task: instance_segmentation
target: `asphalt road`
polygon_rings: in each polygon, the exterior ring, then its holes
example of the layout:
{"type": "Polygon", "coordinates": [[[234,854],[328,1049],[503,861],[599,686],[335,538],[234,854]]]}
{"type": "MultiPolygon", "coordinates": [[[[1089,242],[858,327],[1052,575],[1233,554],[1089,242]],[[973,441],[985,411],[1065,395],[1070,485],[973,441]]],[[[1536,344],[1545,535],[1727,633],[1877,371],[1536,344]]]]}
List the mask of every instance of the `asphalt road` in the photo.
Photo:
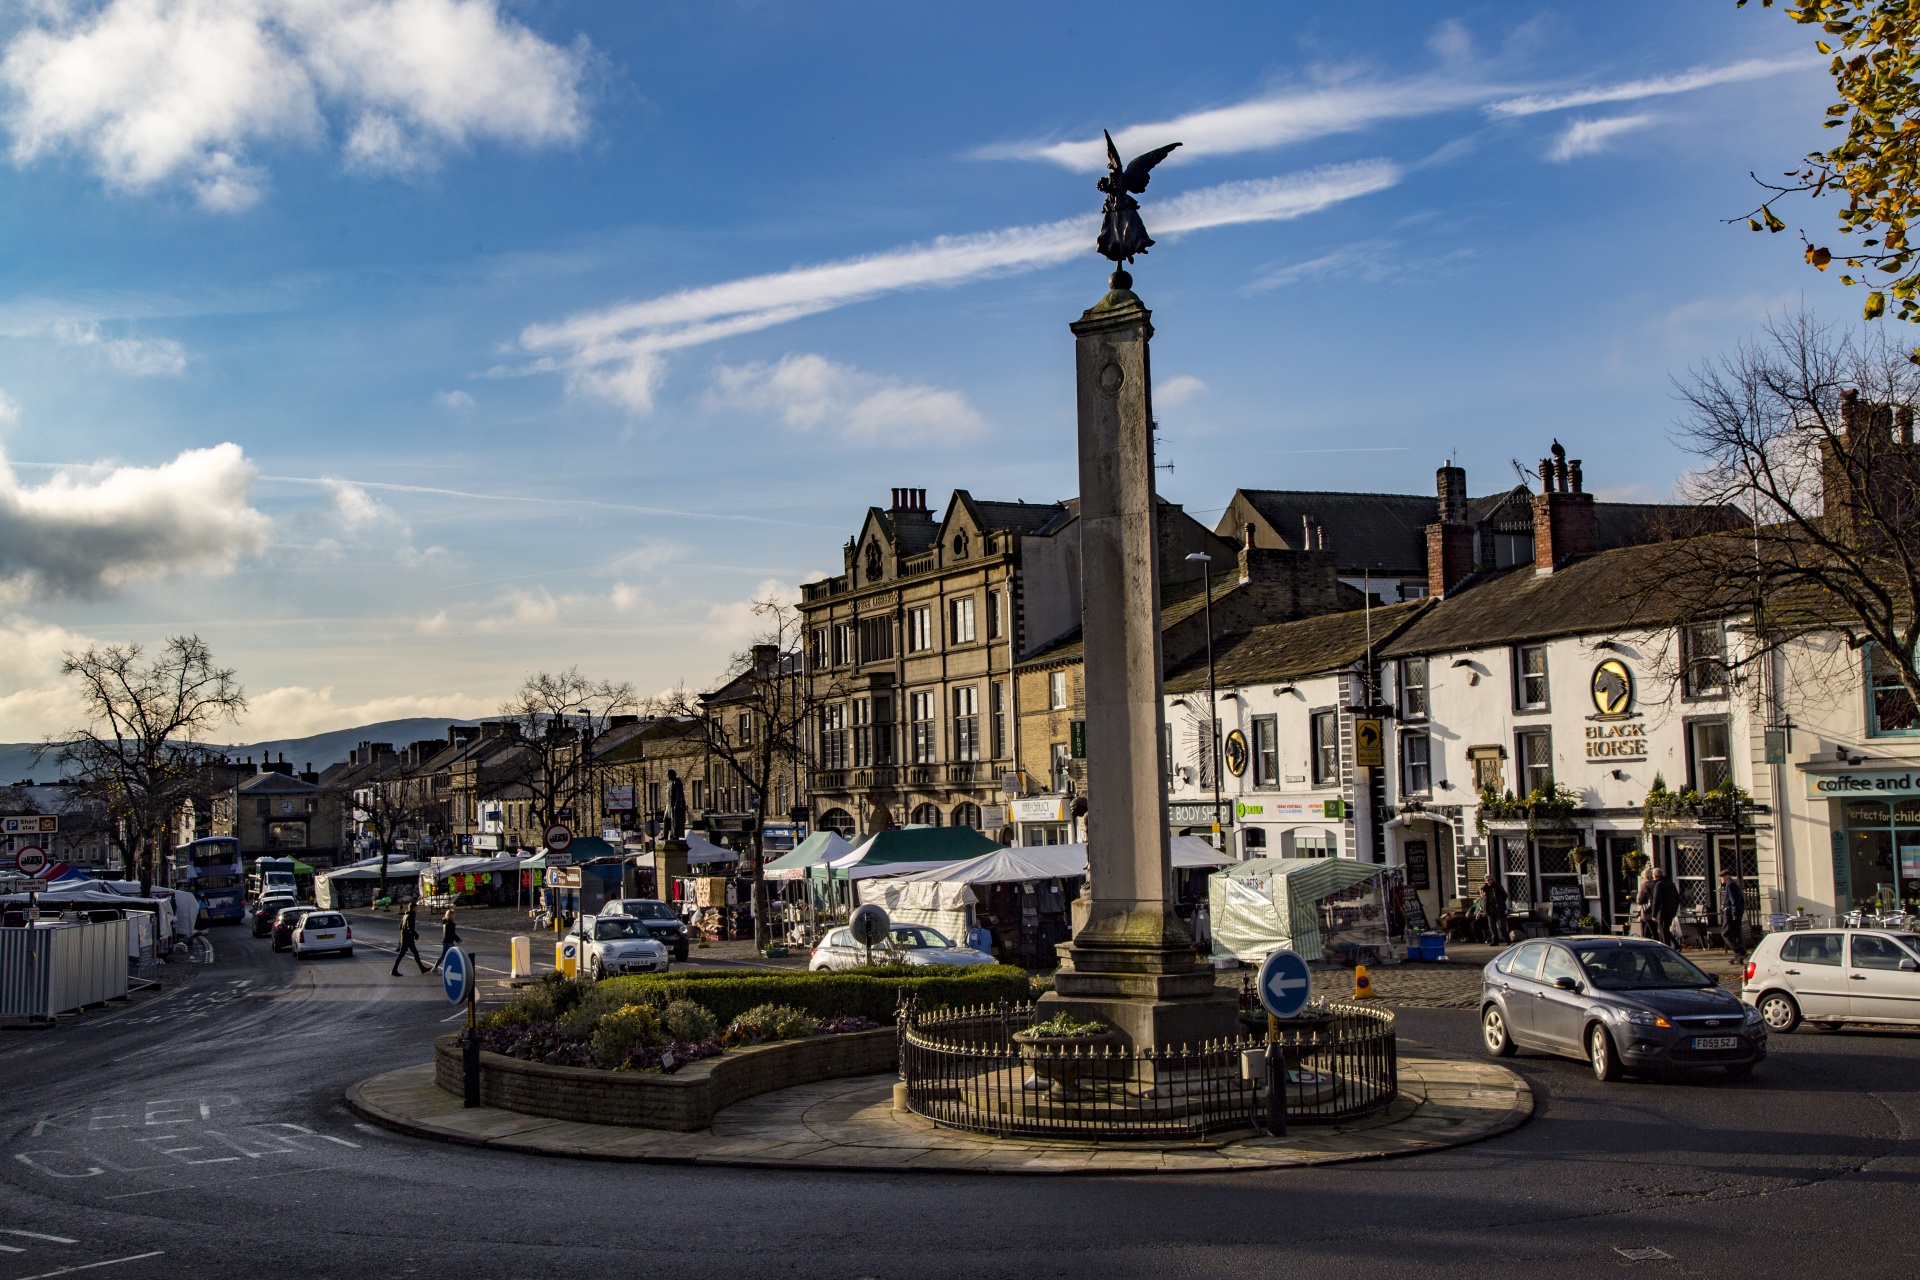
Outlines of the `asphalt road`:
{"type": "MultiPolygon", "coordinates": [[[[48,1277],[508,1277],[668,1275],[903,1280],[1063,1277],[1609,1276],[1633,1270],[1692,1276],[1891,1276],[1912,1269],[1911,1225],[1920,1206],[1920,1034],[1848,1032],[1775,1038],[1774,1056],[1744,1083],[1595,1082],[1580,1063],[1526,1055],[1512,1061],[1537,1091],[1537,1119],[1511,1135],[1435,1156],[1266,1174],[1192,1178],[1049,1179],[702,1170],[559,1161],[423,1143],[363,1125],[340,1102],[345,1086],[373,1072],[422,1061],[452,1014],[433,978],[388,976],[391,955],[370,945],[392,926],[356,921],[357,956],[297,962],[229,927],[214,934],[220,959],[166,998],[46,1031],[0,1031],[0,1280],[48,1277]],[[1669,1256],[1634,1262],[1620,1252],[1650,1249],[1669,1256]]],[[[1473,1014],[1449,1010],[1405,1010],[1403,1036],[1463,1052],[1476,1050],[1473,1014]]]]}

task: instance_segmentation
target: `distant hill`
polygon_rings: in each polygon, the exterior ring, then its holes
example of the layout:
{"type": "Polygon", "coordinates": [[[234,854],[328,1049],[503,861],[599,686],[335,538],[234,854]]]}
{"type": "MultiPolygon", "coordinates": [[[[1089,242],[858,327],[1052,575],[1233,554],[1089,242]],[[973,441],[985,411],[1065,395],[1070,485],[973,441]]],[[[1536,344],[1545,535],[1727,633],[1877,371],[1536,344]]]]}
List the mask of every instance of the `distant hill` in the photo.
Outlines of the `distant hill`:
{"type": "MultiPolygon", "coordinates": [[[[407,718],[348,728],[300,738],[281,739],[229,746],[225,749],[230,756],[258,760],[283,757],[298,770],[311,764],[317,771],[345,758],[362,741],[391,743],[397,751],[414,741],[432,738],[444,739],[449,725],[470,723],[466,721],[430,718],[407,718]]],[[[37,743],[0,744],[0,784],[31,778],[46,782],[57,776],[59,771],[50,757],[36,763],[32,755],[37,743]]]]}

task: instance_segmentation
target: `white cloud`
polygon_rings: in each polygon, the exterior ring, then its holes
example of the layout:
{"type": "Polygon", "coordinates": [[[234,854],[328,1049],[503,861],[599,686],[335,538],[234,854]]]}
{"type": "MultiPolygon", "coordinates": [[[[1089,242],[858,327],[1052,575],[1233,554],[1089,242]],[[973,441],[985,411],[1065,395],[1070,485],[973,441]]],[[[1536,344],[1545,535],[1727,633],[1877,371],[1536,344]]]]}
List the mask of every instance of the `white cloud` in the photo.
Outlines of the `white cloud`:
{"type": "Polygon", "coordinates": [[[471,696],[460,692],[396,695],[349,703],[338,701],[331,686],[316,690],[297,685],[278,687],[250,697],[249,708],[233,733],[236,738],[252,741],[305,736],[380,721],[417,717],[443,717],[470,721],[496,712],[499,699],[471,696]]]}
{"type": "Polygon", "coordinates": [[[0,617],[0,724],[8,741],[35,741],[85,722],[85,707],[75,684],[60,673],[64,651],[85,649],[92,639],[15,613],[0,617]]]}
{"type": "Polygon", "coordinates": [[[1153,388],[1153,397],[1157,406],[1174,407],[1184,403],[1207,391],[1208,385],[1197,377],[1190,375],[1179,375],[1153,388]]]}
{"type": "Polygon", "coordinates": [[[643,597],[638,588],[623,582],[615,582],[609,593],[609,601],[614,609],[624,612],[632,611],[642,603],[643,597]]]}
{"type": "MultiPolygon", "coordinates": [[[[521,347],[541,357],[523,368],[500,372],[565,372],[573,391],[609,399],[636,413],[649,412],[664,368],[663,353],[767,328],[886,294],[1031,271],[1090,254],[1099,219],[1091,215],[1058,222],[952,237],[859,258],[754,277],[577,314],[557,323],[529,325],[521,334],[521,347]]],[[[1291,219],[1395,185],[1401,175],[1397,167],[1382,159],[1321,167],[1278,178],[1223,184],[1154,203],[1144,214],[1149,228],[1161,235],[1238,224],[1291,219]]]]}
{"type": "Polygon", "coordinates": [[[19,403],[4,392],[0,390],[0,423],[10,424],[18,421],[21,411],[19,403]]]}
{"type": "MultiPolygon", "coordinates": [[[[750,597],[744,600],[711,606],[707,611],[701,634],[706,641],[723,655],[730,655],[743,649],[767,629],[767,619],[755,612],[754,603],[771,598],[790,605],[797,602],[800,593],[796,586],[769,578],[760,582],[750,597]]],[[[717,668],[725,663],[723,657],[714,664],[717,668]]]]}
{"type": "Polygon", "coordinates": [[[475,404],[474,398],[465,390],[437,391],[435,398],[437,403],[446,408],[458,410],[472,409],[475,404]]]}
{"type": "Polygon", "coordinates": [[[736,367],[720,366],[705,401],[709,409],[775,413],[788,427],[805,432],[824,426],[840,438],[867,443],[918,445],[971,439],[987,432],[987,423],[959,392],[906,383],[829,361],[817,354],[790,354],[774,364],[757,363],[736,367]]]}
{"type": "Polygon", "coordinates": [[[1699,68],[1673,76],[1651,78],[1566,92],[1526,95],[1491,103],[1484,110],[1497,117],[1518,117],[1584,106],[1679,94],[1728,83],[1764,78],[1792,71],[1818,67],[1821,63],[1803,58],[1779,60],[1752,59],[1718,68],[1699,68]]]}
{"type": "Polygon", "coordinates": [[[1473,37],[1462,22],[1449,18],[1440,22],[1427,41],[1427,47],[1445,62],[1451,64],[1465,63],[1471,59],[1474,49],[1473,37]]]}
{"type": "Polygon", "coordinates": [[[1449,275],[1461,264],[1475,255],[1471,248],[1403,254],[1398,240],[1370,240],[1345,245],[1313,258],[1291,263],[1268,264],[1243,291],[1257,293],[1305,282],[1348,277],[1371,285],[1389,281],[1402,285],[1424,282],[1449,275]]]}
{"type": "Polygon", "coordinates": [[[39,486],[23,486],[0,455],[0,583],[19,597],[39,595],[99,596],[135,580],[185,571],[226,572],[242,557],[263,551],[272,528],[269,518],[248,504],[255,472],[237,444],[227,443],[207,449],[187,451],[159,467],[115,467],[83,481],[63,470],[39,486]]]}
{"type": "MultiPolygon", "coordinates": [[[[1424,78],[1390,83],[1360,80],[1295,90],[1159,121],[1128,126],[1113,133],[1116,148],[1127,158],[1174,140],[1183,144],[1165,163],[1171,165],[1207,157],[1274,148],[1336,134],[1357,132],[1384,121],[1424,116],[1480,103],[1499,90],[1451,79],[1424,78]]],[[[1107,163],[1104,139],[1092,137],[1051,143],[1030,142],[984,147],[975,153],[979,158],[1045,160],[1079,172],[1103,170],[1107,163]]]]}
{"type": "Polygon", "coordinates": [[[57,340],[68,345],[94,349],[119,371],[134,376],[181,376],[187,364],[184,348],[176,341],[166,338],[103,338],[96,323],[68,320],[53,323],[52,331],[57,340]]]}
{"type": "Polygon", "coordinates": [[[431,615],[420,618],[416,625],[417,630],[424,634],[442,634],[448,631],[450,626],[448,612],[443,609],[431,615]]]}
{"type": "Polygon", "coordinates": [[[648,542],[614,559],[609,567],[615,573],[641,573],[650,572],[682,558],[687,554],[687,548],[679,544],[670,542],[648,542]]]}
{"type": "Polygon", "coordinates": [[[1604,150],[1613,138],[1652,123],[1655,117],[1651,115],[1630,116],[1599,119],[1577,119],[1572,121],[1556,140],[1548,152],[1548,158],[1557,162],[1564,162],[1604,150]]]}
{"type": "Polygon", "coordinates": [[[334,125],[344,131],[343,155],[350,167],[400,172],[430,165],[440,152],[486,138],[530,147],[577,140],[585,129],[580,90],[584,50],[563,50],[500,14],[496,0],[107,0],[103,5],[37,5],[39,19],[13,35],[0,59],[0,79],[12,96],[6,115],[16,164],[69,148],[83,152],[109,184],[138,191],[183,178],[208,209],[242,210],[259,198],[267,179],[246,158],[249,146],[278,141],[319,142],[334,125]]]}
{"type": "Polygon", "coordinates": [[[397,526],[404,529],[405,523],[395,512],[369,495],[364,488],[343,480],[327,479],[325,483],[329,491],[334,515],[345,530],[356,533],[381,526],[397,526]]]}
{"type": "Polygon", "coordinates": [[[508,592],[493,603],[491,612],[473,624],[477,630],[485,632],[512,630],[534,627],[551,627],[559,620],[560,602],[543,587],[533,591],[517,589],[508,592]]]}

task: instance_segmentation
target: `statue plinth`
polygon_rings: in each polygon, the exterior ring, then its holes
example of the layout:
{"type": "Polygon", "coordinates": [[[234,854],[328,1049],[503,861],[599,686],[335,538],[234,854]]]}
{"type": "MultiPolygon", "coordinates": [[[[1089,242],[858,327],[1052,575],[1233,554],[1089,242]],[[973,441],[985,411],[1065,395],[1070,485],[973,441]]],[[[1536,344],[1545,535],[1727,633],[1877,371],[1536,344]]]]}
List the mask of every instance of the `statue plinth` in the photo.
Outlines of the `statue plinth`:
{"type": "Polygon", "coordinates": [[[1149,362],[1150,314],[1118,271],[1110,292],[1071,326],[1076,343],[1088,812],[1089,890],[1072,942],[1061,946],[1054,992],[1042,998],[1042,1018],[1058,1012],[1110,1021],[1137,1047],[1167,1047],[1230,1037],[1237,1033],[1237,998],[1216,988],[1211,968],[1174,910],[1162,746],[1164,729],[1158,547],[1149,362]]]}

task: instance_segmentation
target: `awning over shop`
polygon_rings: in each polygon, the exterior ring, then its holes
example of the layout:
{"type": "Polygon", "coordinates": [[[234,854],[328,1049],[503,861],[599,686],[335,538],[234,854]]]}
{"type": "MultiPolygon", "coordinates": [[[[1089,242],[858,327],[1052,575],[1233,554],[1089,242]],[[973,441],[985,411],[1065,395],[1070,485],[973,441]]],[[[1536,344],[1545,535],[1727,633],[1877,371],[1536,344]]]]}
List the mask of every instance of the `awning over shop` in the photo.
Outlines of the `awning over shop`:
{"type": "MultiPolygon", "coordinates": [[[[1354,887],[1378,880],[1386,870],[1378,865],[1337,857],[1308,859],[1257,859],[1235,863],[1209,876],[1209,913],[1214,955],[1258,964],[1275,950],[1290,949],[1309,961],[1321,959],[1328,939],[1323,936],[1321,902],[1345,895],[1354,887]]],[[[1385,938],[1383,911],[1379,937],[1385,938]]]]}
{"type": "MultiPolygon", "coordinates": [[[[378,881],[382,875],[378,858],[353,863],[348,866],[324,873],[320,876],[328,881],[378,881]]],[[[403,879],[417,876],[431,869],[429,862],[390,858],[387,865],[387,875],[389,879],[403,879]]]]}
{"type": "MultiPolygon", "coordinates": [[[[895,900],[903,907],[951,909],[977,901],[967,885],[1075,878],[1088,875],[1087,847],[1084,843],[997,849],[961,863],[908,872],[893,878],[892,883],[901,886],[895,900]]],[[[1199,837],[1181,836],[1172,839],[1172,865],[1178,869],[1210,868],[1229,864],[1234,860],[1199,837]]],[[[881,884],[862,889],[862,901],[880,901],[881,884]]]]}
{"type": "Polygon", "coordinates": [[[806,877],[808,868],[818,864],[828,863],[851,852],[853,846],[836,832],[829,830],[821,830],[815,832],[791,851],[765,865],[764,874],[767,879],[801,879],[806,877]]]}
{"type": "Polygon", "coordinates": [[[687,859],[690,864],[710,864],[737,863],[740,859],[739,853],[716,845],[697,833],[690,832],[684,837],[687,848],[687,859]]]}

